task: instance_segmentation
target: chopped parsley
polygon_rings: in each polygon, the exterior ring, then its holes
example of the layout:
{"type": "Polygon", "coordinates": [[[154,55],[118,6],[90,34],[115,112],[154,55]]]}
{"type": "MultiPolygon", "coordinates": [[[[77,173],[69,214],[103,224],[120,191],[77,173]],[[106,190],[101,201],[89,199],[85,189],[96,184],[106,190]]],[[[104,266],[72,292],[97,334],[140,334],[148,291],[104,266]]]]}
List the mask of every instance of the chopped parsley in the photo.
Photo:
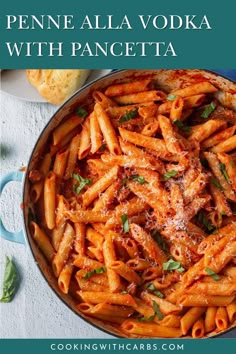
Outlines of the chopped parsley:
{"type": "Polygon", "coordinates": [[[191,131],[191,127],[190,127],[186,125],[181,121],[177,119],[172,122],[179,128],[184,131],[189,132],[191,131]]]}
{"type": "Polygon", "coordinates": [[[121,123],[121,124],[130,120],[137,117],[138,115],[138,108],[134,108],[134,109],[128,112],[123,116],[119,119],[119,123],[121,123]]]}
{"type": "Polygon", "coordinates": [[[72,178],[76,179],[79,183],[76,183],[74,186],[74,191],[75,193],[79,194],[86,185],[88,185],[92,184],[92,179],[84,178],[78,174],[74,174],[73,172],[72,177],[72,178]]]}
{"type": "Polygon", "coordinates": [[[119,292],[121,293],[119,294],[127,294],[129,293],[125,290],[123,290],[119,292]]]}
{"type": "Polygon", "coordinates": [[[168,260],[167,262],[163,263],[163,270],[165,271],[169,271],[176,270],[181,273],[185,271],[185,270],[182,266],[180,262],[175,261],[172,259],[168,260]]]}
{"type": "Polygon", "coordinates": [[[151,233],[151,235],[161,248],[165,253],[168,251],[167,245],[165,241],[160,234],[155,228],[151,233]]]}
{"type": "Polygon", "coordinates": [[[205,118],[204,119],[208,118],[215,109],[216,109],[217,105],[213,102],[211,102],[210,105],[206,106],[201,115],[201,118],[205,118]]]}
{"type": "Polygon", "coordinates": [[[97,268],[93,270],[86,273],[83,277],[83,279],[87,279],[86,280],[90,278],[92,276],[96,274],[101,274],[105,272],[106,272],[106,268],[104,267],[99,267],[101,268],[97,268]]]}
{"type": "Polygon", "coordinates": [[[88,113],[84,108],[80,107],[78,107],[75,112],[79,117],[84,118],[88,115],[88,113]]]}
{"type": "Polygon", "coordinates": [[[129,227],[128,216],[126,214],[122,214],[124,215],[121,215],[121,219],[123,227],[123,229],[124,233],[128,233],[129,231],[129,227]]]}
{"type": "Polygon", "coordinates": [[[219,167],[222,174],[227,182],[230,183],[230,180],[228,174],[226,170],[226,168],[225,164],[221,163],[219,163],[219,167]]]}
{"type": "Polygon", "coordinates": [[[159,305],[154,301],[152,301],[154,310],[154,314],[149,317],[141,316],[143,317],[137,317],[138,321],[142,322],[145,321],[150,322],[154,320],[156,316],[157,316],[159,320],[162,320],[164,317],[160,310],[159,305]]]}
{"type": "Polygon", "coordinates": [[[163,176],[164,181],[166,181],[172,177],[174,177],[177,173],[177,171],[176,170],[172,170],[170,171],[165,173],[163,176]]]}
{"type": "Polygon", "coordinates": [[[103,143],[99,149],[99,152],[103,152],[106,148],[108,146],[104,143],[104,145],[103,143]]]}
{"type": "Polygon", "coordinates": [[[208,268],[205,268],[206,273],[210,276],[216,281],[219,281],[221,279],[219,275],[217,274],[211,269],[207,267],[208,268]]]}
{"type": "Polygon", "coordinates": [[[136,181],[140,184],[143,184],[148,183],[144,178],[143,176],[139,175],[133,175],[132,177],[131,175],[129,179],[135,181],[136,181]]]}
{"type": "Polygon", "coordinates": [[[208,221],[207,219],[202,212],[199,212],[197,215],[198,221],[205,226],[208,231],[212,231],[214,228],[208,221]]]}

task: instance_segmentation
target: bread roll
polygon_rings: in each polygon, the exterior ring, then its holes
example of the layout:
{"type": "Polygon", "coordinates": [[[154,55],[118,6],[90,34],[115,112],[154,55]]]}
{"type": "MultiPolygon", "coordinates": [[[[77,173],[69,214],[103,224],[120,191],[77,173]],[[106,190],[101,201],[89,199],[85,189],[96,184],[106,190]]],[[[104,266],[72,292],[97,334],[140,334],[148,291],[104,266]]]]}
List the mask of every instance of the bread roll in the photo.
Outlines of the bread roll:
{"type": "Polygon", "coordinates": [[[57,70],[51,70],[47,69],[45,70],[26,70],[27,80],[35,87],[36,87],[41,96],[45,98],[49,102],[56,105],[60,105],[65,101],[78,89],[84,84],[87,78],[90,73],[90,70],[83,70],[79,69],[69,70],[65,70],[61,69],[57,70]]]}

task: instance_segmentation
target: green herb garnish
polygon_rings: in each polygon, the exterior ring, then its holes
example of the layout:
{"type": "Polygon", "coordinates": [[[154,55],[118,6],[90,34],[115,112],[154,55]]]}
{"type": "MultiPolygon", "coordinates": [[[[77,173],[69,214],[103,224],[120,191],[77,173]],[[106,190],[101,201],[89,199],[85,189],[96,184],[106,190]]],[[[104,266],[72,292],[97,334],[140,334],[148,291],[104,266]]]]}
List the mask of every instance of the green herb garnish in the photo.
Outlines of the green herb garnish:
{"type": "Polygon", "coordinates": [[[121,293],[119,294],[127,294],[129,293],[125,290],[123,290],[119,292],[121,293]]]}
{"type": "Polygon", "coordinates": [[[169,94],[171,95],[168,95],[166,99],[169,101],[174,101],[177,97],[177,95],[173,94],[169,94]]]}
{"type": "Polygon", "coordinates": [[[206,273],[210,276],[216,281],[219,281],[221,279],[219,275],[217,274],[211,269],[207,267],[208,268],[205,268],[206,273]]]}
{"type": "Polygon", "coordinates": [[[105,272],[106,272],[106,268],[105,267],[102,267],[95,269],[86,273],[83,277],[83,279],[87,279],[96,274],[101,274],[105,272]]]}
{"type": "Polygon", "coordinates": [[[134,176],[130,176],[129,179],[135,181],[136,181],[140,184],[142,185],[143,184],[148,183],[144,178],[143,176],[139,175],[132,175],[134,176]]]}
{"type": "Polygon", "coordinates": [[[197,215],[198,221],[204,225],[207,229],[208,231],[212,231],[214,228],[208,221],[207,219],[202,212],[199,212],[197,215]]]}
{"type": "Polygon", "coordinates": [[[151,235],[161,248],[165,253],[168,251],[167,245],[165,241],[160,234],[155,228],[151,233],[151,235]]]}
{"type": "Polygon", "coordinates": [[[147,285],[147,289],[149,290],[155,295],[160,298],[164,298],[164,296],[160,291],[156,289],[154,285],[151,283],[147,285]]]}
{"type": "Polygon", "coordinates": [[[166,181],[172,177],[174,177],[177,173],[177,171],[173,170],[170,171],[165,173],[163,176],[164,181],[166,181]]]}
{"type": "Polygon", "coordinates": [[[103,152],[106,148],[108,146],[104,143],[104,145],[103,143],[99,149],[99,152],[103,152]]]}
{"type": "Polygon", "coordinates": [[[79,117],[84,118],[88,115],[88,113],[84,108],[80,107],[78,107],[75,112],[79,117]]]}
{"type": "Polygon", "coordinates": [[[210,182],[216,186],[219,190],[223,191],[223,187],[221,185],[218,181],[217,179],[213,178],[212,179],[211,177],[210,182]]]}
{"type": "Polygon", "coordinates": [[[172,259],[168,260],[167,262],[163,263],[163,270],[165,271],[169,271],[176,270],[180,272],[181,273],[185,271],[185,270],[182,266],[180,262],[175,261],[172,259]]]}
{"type": "Polygon", "coordinates": [[[214,110],[216,109],[217,105],[213,102],[211,102],[210,105],[206,106],[201,115],[201,118],[205,118],[205,119],[209,117],[214,110]]]}
{"type": "Polygon", "coordinates": [[[153,300],[153,302],[152,300],[154,310],[156,315],[157,315],[158,319],[161,320],[164,318],[163,314],[161,313],[159,305],[153,300]]]}
{"type": "Polygon", "coordinates": [[[205,158],[200,157],[200,161],[203,167],[207,169],[208,167],[209,169],[209,165],[207,159],[205,158]]]}
{"type": "Polygon", "coordinates": [[[92,184],[92,179],[84,178],[78,174],[76,174],[72,173],[72,177],[78,181],[79,183],[80,184],[75,184],[74,188],[74,192],[78,194],[79,194],[86,185],[88,185],[92,184]]]}
{"type": "Polygon", "coordinates": [[[222,174],[227,182],[230,183],[230,180],[228,174],[226,170],[226,168],[225,164],[221,163],[219,163],[219,167],[222,174]]]}
{"type": "Polygon", "coordinates": [[[18,287],[18,281],[19,279],[16,267],[13,261],[9,259],[10,258],[6,256],[5,267],[5,271],[3,281],[3,293],[1,299],[0,297],[0,302],[2,302],[6,303],[11,302],[14,297],[18,287]]]}
{"type": "Polygon", "coordinates": [[[138,108],[134,108],[134,109],[128,112],[123,116],[119,119],[119,123],[123,123],[128,121],[132,119],[137,117],[138,115],[138,108]]]}
{"type": "Polygon", "coordinates": [[[143,321],[149,322],[153,321],[155,319],[156,315],[155,313],[149,317],[144,316],[140,317],[139,317],[136,319],[140,322],[145,322],[143,321]]]}
{"type": "Polygon", "coordinates": [[[122,214],[124,215],[121,215],[121,219],[123,227],[123,229],[124,233],[128,233],[129,231],[129,225],[128,218],[126,214],[122,214]]]}
{"type": "Polygon", "coordinates": [[[184,131],[189,132],[191,131],[191,127],[190,127],[186,125],[181,121],[177,119],[172,122],[179,128],[184,131]]]}

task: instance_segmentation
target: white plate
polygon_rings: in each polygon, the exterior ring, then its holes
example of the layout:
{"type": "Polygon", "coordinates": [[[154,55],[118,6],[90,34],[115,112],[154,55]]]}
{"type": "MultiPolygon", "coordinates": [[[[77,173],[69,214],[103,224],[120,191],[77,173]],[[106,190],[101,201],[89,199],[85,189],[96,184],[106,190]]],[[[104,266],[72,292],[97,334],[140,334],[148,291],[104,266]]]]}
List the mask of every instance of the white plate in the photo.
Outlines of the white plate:
{"type": "MultiPolygon", "coordinates": [[[[46,102],[46,100],[38,93],[37,89],[30,84],[27,79],[26,75],[25,70],[2,70],[1,73],[1,90],[6,93],[17,98],[25,101],[36,102],[46,102]]],[[[88,83],[111,72],[111,69],[105,69],[101,70],[92,70],[86,82],[88,83]]]]}

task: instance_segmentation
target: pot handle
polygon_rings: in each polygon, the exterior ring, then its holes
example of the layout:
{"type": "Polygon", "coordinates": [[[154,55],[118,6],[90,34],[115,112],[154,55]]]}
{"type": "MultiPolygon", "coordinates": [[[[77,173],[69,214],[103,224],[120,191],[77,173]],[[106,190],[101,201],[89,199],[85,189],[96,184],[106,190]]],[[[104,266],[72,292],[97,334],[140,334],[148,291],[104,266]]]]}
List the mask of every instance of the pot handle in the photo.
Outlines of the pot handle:
{"type": "MultiPolygon", "coordinates": [[[[23,230],[21,230],[17,232],[12,232],[7,230],[3,224],[1,218],[0,221],[0,237],[4,238],[6,240],[15,242],[23,244],[25,244],[25,239],[23,230]]],[[[14,181],[18,182],[22,182],[24,176],[24,172],[20,171],[14,171],[8,173],[2,177],[1,176],[0,183],[0,196],[5,186],[6,185],[10,182],[14,181]]]]}

